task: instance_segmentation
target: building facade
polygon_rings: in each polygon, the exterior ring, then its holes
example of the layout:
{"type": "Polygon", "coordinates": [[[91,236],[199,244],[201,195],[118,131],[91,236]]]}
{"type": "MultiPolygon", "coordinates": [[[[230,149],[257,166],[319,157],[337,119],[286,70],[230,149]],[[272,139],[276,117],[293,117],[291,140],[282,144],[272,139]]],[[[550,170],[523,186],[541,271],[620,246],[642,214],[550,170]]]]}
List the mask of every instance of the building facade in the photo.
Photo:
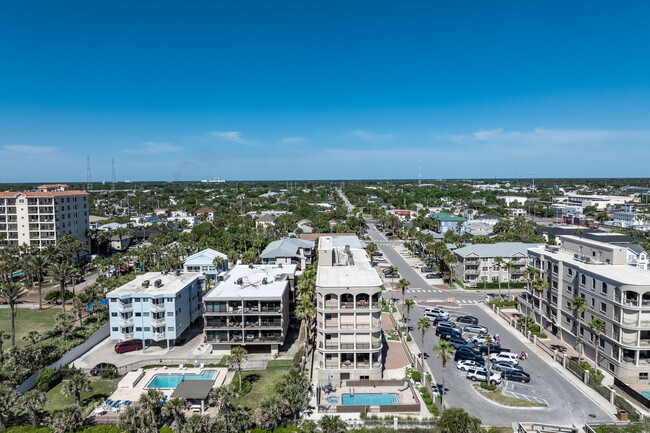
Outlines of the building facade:
{"type": "Polygon", "coordinates": [[[382,332],[381,327],[382,283],[357,236],[344,236],[336,237],[324,236],[319,239],[319,260],[316,283],[317,289],[317,363],[319,380],[377,380],[382,378],[382,332]]]}
{"type": "Polygon", "coordinates": [[[289,265],[294,264],[298,265],[300,270],[304,270],[306,266],[312,263],[314,252],[314,241],[297,239],[298,238],[286,238],[280,240],[274,241],[269,244],[260,255],[261,260],[263,264],[276,264],[280,263],[289,265]]]}
{"type": "Polygon", "coordinates": [[[167,348],[194,322],[202,316],[202,301],[205,276],[199,273],[166,272],[162,273],[149,272],[107,294],[110,319],[110,339],[124,341],[133,339],[142,340],[145,345],[155,342],[166,342],[167,348]]]}
{"type": "Polygon", "coordinates": [[[269,349],[271,353],[277,353],[286,338],[290,320],[290,300],[295,281],[296,265],[251,265],[234,265],[226,275],[204,298],[205,308],[204,323],[205,341],[213,345],[213,350],[229,350],[233,346],[253,346],[258,350],[269,349]]]}
{"type": "Polygon", "coordinates": [[[0,246],[5,247],[16,245],[29,245],[40,248],[56,243],[57,239],[67,234],[76,238],[85,246],[89,248],[89,241],[86,235],[89,227],[88,193],[81,191],[69,190],[67,185],[57,184],[55,185],[41,185],[37,191],[19,192],[0,192],[0,246]]]}
{"type": "Polygon", "coordinates": [[[428,216],[436,223],[435,231],[439,233],[444,234],[450,230],[456,234],[460,234],[464,233],[464,223],[466,220],[465,218],[457,216],[442,212],[438,213],[433,213],[428,216]]]}
{"type": "Polygon", "coordinates": [[[228,256],[213,249],[208,248],[190,256],[184,261],[184,272],[199,272],[205,275],[209,281],[215,281],[219,273],[228,270],[228,256]]]}
{"type": "Polygon", "coordinates": [[[560,236],[561,246],[532,247],[529,251],[531,264],[539,270],[543,280],[549,284],[543,292],[529,294],[522,300],[519,307],[523,312],[534,316],[535,320],[555,335],[577,348],[582,344],[586,356],[594,361],[596,356],[595,335],[587,325],[595,317],[606,322],[606,330],[600,336],[598,351],[598,365],[628,384],[650,384],[650,273],[627,263],[628,250],[626,246],[619,246],[572,236],[560,236]],[[588,311],[580,315],[569,309],[572,299],[579,296],[587,300],[588,311]]]}

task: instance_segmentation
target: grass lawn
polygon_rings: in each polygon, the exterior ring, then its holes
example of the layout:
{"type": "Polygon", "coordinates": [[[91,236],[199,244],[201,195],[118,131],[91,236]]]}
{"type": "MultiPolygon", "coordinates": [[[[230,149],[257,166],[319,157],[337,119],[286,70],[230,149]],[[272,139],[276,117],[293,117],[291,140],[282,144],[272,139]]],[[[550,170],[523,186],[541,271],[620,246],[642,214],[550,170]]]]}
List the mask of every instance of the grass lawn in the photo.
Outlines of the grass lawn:
{"type": "MultiPolygon", "coordinates": [[[[280,380],[282,376],[286,375],[287,370],[263,370],[261,371],[250,371],[242,372],[242,380],[244,381],[248,379],[252,382],[252,388],[250,392],[241,398],[235,400],[235,404],[239,404],[252,409],[256,408],[264,397],[271,395],[276,393],[276,385],[280,380]]],[[[238,376],[236,373],[232,383],[234,386],[238,387],[238,376]]]]}
{"type": "MultiPolygon", "coordinates": [[[[106,399],[116,390],[119,379],[99,379],[95,380],[91,380],[92,391],[81,393],[82,406],[94,405],[94,403],[100,402],[106,399]]],[[[56,410],[61,409],[66,406],[74,404],[74,396],[66,397],[60,392],[64,383],[59,383],[47,393],[48,404],[44,407],[47,412],[52,412],[56,410]]]]}
{"type": "Polygon", "coordinates": [[[474,385],[475,389],[484,396],[489,399],[495,402],[506,406],[519,407],[547,407],[547,405],[541,403],[533,402],[508,396],[502,394],[502,390],[499,386],[495,391],[489,391],[481,389],[479,385],[474,385]]]}
{"type": "MultiPolygon", "coordinates": [[[[34,330],[43,333],[54,328],[54,316],[62,311],[60,306],[54,307],[45,305],[43,310],[27,308],[18,308],[15,319],[16,335],[16,344],[19,346],[30,344],[25,342],[21,341],[21,337],[25,335],[30,331],[34,330]]],[[[9,334],[11,330],[10,308],[0,308],[0,329],[4,330],[9,334]]],[[[10,345],[10,341],[4,341],[5,348],[10,345]]]]}

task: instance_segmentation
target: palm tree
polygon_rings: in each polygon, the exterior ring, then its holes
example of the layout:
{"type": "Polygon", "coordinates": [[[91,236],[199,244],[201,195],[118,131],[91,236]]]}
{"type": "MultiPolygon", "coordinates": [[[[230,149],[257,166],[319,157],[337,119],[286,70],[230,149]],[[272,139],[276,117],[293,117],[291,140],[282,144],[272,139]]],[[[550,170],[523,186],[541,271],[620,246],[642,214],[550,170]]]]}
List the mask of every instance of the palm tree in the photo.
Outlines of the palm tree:
{"type": "Polygon", "coordinates": [[[513,272],[514,271],[516,270],[516,266],[511,262],[507,262],[505,265],[505,269],[506,269],[508,273],[507,292],[507,299],[509,302],[510,298],[510,284],[513,272]]]}
{"type": "Polygon", "coordinates": [[[59,433],[74,432],[83,424],[84,414],[80,406],[72,405],[57,411],[50,417],[49,427],[53,429],[54,433],[59,433]]]}
{"type": "Polygon", "coordinates": [[[398,272],[398,268],[392,265],[388,267],[387,274],[391,274],[391,303],[394,303],[394,292],[393,294],[394,286],[394,279],[398,272]]]}
{"type": "Polygon", "coordinates": [[[16,409],[16,404],[18,399],[18,395],[8,384],[4,383],[0,385],[0,430],[4,431],[7,427],[9,420],[15,415],[16,409]]]}
{"type": "Polygon", "coordinates": [[[215,266],[215,270],[218,274],[223,265],[224,265],[226,261],[227,260],[220,256],[216,256],[213,260],[213,265],[215,266]]]}
{"type": "Polygon", "coordinates": [[[208,415],[199,415],[195,414],[188,419],[183,428],[183,433],[211,433],[215,431],[213,418],[208,415]]]}
{"type": "MultiPolygon", "coordinates": [[[[528,304],[532,304],[531,298],[528,297],[532,295],[531,282],[539,277],[539,271],[534,267],[527,267],[525,274],[526,281],[527,285],[527,294],[526,311],[525,313],[528,317],[528,304]]],[[[527,334],[527,326],[526,328],[526,336],[527,334]]]]}
{"type": "Polygon", "coordinates": [[[223,386],[213,390],[211,394],[211,399],[215,402],[215,406],[220,413],[228,410],[232,402],[236,396],[235,392],[231,386],[223,386]]]}
{"type": "Polygon", "coordinates": [[[247,358],[247,352],[244,348],[237,346],[231,348],[231,353],[228,359],[228,366],[236,366],[239,376],[239,390],[241,393],[242,385],[241,365],[247,358]]]}
{"type": "Polygon", "coordinates": [[[401,290],[402,298],[402,304],[403,306],[406,289],[407,290],[408,290],[410,285],[410,282],[404,278],[403,278],[401,279],[400,279],[397,285],[397,287],[401,290]]]}
{"type": "Polygon", "coordinates": [[[423,347],[424,347],[424,343],[425,333],[430,329],[432,324],[430,320],[426,317],[421,317],[417,323],[417,328],[421,331],[423,347]]]}
{"type": "Polygon", "coordinates": [[[37,389],[34,389],[25,393],[19,398],[18,405],[21,409],[25,411],[32,427],[37,428],[40,416],[40,409],[47,404],[47,400],[45,392],[37,389]]]}
{"type": "Polygon", "coordinates": [[[570,302],[568,309],[575,312],[578,324],[577,329],[577,336],[580,344],[579,359],[579,364],[581,361],[583,350],[583,345],[580,332],[582,328],[582,318],[584,317],[584,313],[588,310],[587,300],[580,296],[578,296],[573,298],[570,302]]]}
{"type": "Polygon", "coordinates": [[[92,386],[91,388],[90,382],[87,377],[77,370],[73,370],[72,374],[64,381],[62,386],[61,393],[65,396],[75,396],[75,404],[80,407],[81,405],[81,392],[87,392],[92,391],[92,386]]]}
{"type": "Polygon", "coordinates": [[[493,261],[494,262],[494,266],[499,273],[497,279],[498,277],[498,288],[499,300],[501,300],[502,299],[501,294],[501,284],[500,271],[505,267],[503,266],[505,262],[503,257],[501,256],[496,256],[493,261]]]}
{"type": "Polygon", "coordinates": [[[74,317],[70,313],[58,313],[55,317],[55,323],[54,330],[61,333],[62,338],[65,340],[67,333],[71,331],[74,326],[74,317]]]}
{"type": "Polygon", "coordinates": [[[39,301],[39,310],[42,310],[42,296],[43,290],[42,286],[43,278],[46,273],[50,263],[47,257],[42,255],[33,255],[28,257],[26,261],[25,266],[35,276],[38,283],[39,301]]]}
{"type": "Polygon", "coordinates": [[[441,339],[438,346],[433,347],[433,350],[436,351],[436,357],[440,358],[442,363],[442,387],[440,395],[441,399],[441,406],[445,387],[445,371],[447,363],[451,358],[451,354],[453,350],[453,348],[449,342],[445,340],[441,339]]]}
{"type": "Polygon", "coordinates": [[[324,415],[318,422],[319,427],[323,433],[342,433],[347,430],[347,426],[346,422],[337,416],[328,415],[324,415]]]}
{"type": "Polygon", "coordinates": [[[538,292],[540,296],[539,304],[539,308],[540,326],[542,322],[542,315],[543,293],[544,289],[548,288],[549,284],[543,280],[539,278],[532,282],[532,289],[538,292]]]}
{"type": "Polygon", "coordinates": [[[164,397],[162,392],[156,389],[148,389],[146,393],[142,394],[139,399],[138,403],[142,408],[149,419],[150,419],[152,428],[158,425],[157,419],[160,409],[160,403],[164,397]]]}
{"type": "Polygon", "coordinates": [[[406,321],[409,322],[410,320],[410,315],[411,307],[412,309],[415,305],[415,301],[414,301],[411,299],[405,299],[403,304],[406,308],[407,312],[406,321]]]}
{"type": "Polygon", "coordinates": [[[66,263],[54,263],[50,268],[49,272],[55,280],[59,282],[60,287],[62,304],[63,311],[65,314],[65,285],[75,273],[74,268],[70,265],[66,263]]]}
{"type": "Polygon", "coordinates": [[[281,409],[283,405],[281,400],[278,395],[272,394],[262,399],[258,408],[256,408],[253,414],[253,420],[257,426],[263,429],[275,429],[281,424],[283,416],[283,412],[281,409]]]}
{"type": "Polygon", "coordinates": [[[185,420],[185,412],[189,406],[187,400],[183,398],[173,398],[166,401],[163,406],[162,411],[163,415],[173,419],[176,428],[176,432],[179,433],[181,432],[182,426],[185,420]]]}
{"type": "Polygon", "coordinates": [[[309,350],[310,344],[309,346],[310,339],[311,319],[316,315],[315,305],[307,295],[303,295],[300,300],[296,306],[295,311],[297,316],[302,320],[305,325],[306,336],[307,346],[307,350],[309,350]]]}
{"type": "Polygon", "coordinates": [[[30,342],[33,347],[42,337],[42,336],[38,331],[32,330],[25,335],[20,339],[25,342],[30,342]]]}
{"type": "Polygon", "coordinates": [[[595,336],[595,365],[596,371],[598,368],[598,358],[600,335],[606,332],[606,325],[605,321],[599,318],[593,318],[587,326],[594,332],[595,336]]]}
{"type": "Polygon", "coordinates": [[[15,346],[15,326],[16,304],[28,294],[27,290],[13,282],[5,282],[0,290],[0,298],[9,305],[11,318],[11,342],[12,346],[15,346]]]}
{"type": "Polygon", "coordinates": [[[366,246],[366,250],[368,254],[372,261],[373,254],[378,251],[378,247],[375,243],[371,242],[366,246]]]}

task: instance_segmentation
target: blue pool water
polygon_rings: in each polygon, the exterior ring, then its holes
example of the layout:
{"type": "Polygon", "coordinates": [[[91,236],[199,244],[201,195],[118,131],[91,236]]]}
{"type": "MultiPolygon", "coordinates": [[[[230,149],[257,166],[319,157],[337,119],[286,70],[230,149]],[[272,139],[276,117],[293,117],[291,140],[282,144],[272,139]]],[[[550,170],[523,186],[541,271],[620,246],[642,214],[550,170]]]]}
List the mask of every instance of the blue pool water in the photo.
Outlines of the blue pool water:
{"type": "Polygon", "coordinates": [[[175,389],[182,380],[209,380],[215,378],[216,372],[214,371],[203,371],[201,374],[181,373],[156,374],[147,385],[146,388],[175,389]]]}
{"type": "Polygon", "coordinates": [[[644,397],[649,398],[650,398],[650,391],[640,391],[640,392],[644,397]]]}
{"type": "Polygon", "coordinates": [[[382,394],[364,393],[351,395],[349,394],[342,394],[342,405],[400,405],[400,400],[399,395],[395,393],[382,394]]]}
{"type": "Polygon", "coordinates": [[[339,400],[339,398],[337,396],[327,397],[327,402],[331,404],[338,404],[339,400]]]}

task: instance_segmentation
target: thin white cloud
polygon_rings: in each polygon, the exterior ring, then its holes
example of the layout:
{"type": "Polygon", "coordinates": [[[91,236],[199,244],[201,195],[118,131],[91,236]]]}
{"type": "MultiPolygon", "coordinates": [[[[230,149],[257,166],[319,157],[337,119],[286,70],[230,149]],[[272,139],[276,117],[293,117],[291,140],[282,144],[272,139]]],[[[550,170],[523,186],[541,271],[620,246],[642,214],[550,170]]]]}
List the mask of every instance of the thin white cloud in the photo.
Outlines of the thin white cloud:
{"type": "Polygon", "coordinates": [[[20,145],[5,145],[1,147],[7,151],[29,155],[35,155],[48,154],[52,153],[56,151],[56,147],[46,146],[42,146],[20,145]]]}
{"type": "Polygon", "coordinates": [[[282,138],[280,141],[280,143],[284,144],[288,144],[299,143],[305,141],[305,138],[303,137],[285,137],[287,138],[282,138]]]}
{"type": "Polygon", "coordinates": [[[391,133],[381,134],[376,133],[371,131],[363,130],[356,130],[349,133],[353,136],[362,139],[366,141],[374,142],[381,141],[389,141],[393,139],[393,135],[391,133]]]}
{"type": "Polygon", "coordinates": [[[249,145],[250,142],[242,137],[242,131],[227,131],[223,132],[215,131],[209,132],[210,136],[222,139],[228,141],[236,143],[245,145],[249,145]]]}
{"type": "Polygon", "coordinates": [[[174,152],[182,150],[182,147],[175,145],[171,143],[161,142],[144,142],[140,148],[136,148],[124,150],[127,153],[156,154],[163,153],[174,152]]]}

